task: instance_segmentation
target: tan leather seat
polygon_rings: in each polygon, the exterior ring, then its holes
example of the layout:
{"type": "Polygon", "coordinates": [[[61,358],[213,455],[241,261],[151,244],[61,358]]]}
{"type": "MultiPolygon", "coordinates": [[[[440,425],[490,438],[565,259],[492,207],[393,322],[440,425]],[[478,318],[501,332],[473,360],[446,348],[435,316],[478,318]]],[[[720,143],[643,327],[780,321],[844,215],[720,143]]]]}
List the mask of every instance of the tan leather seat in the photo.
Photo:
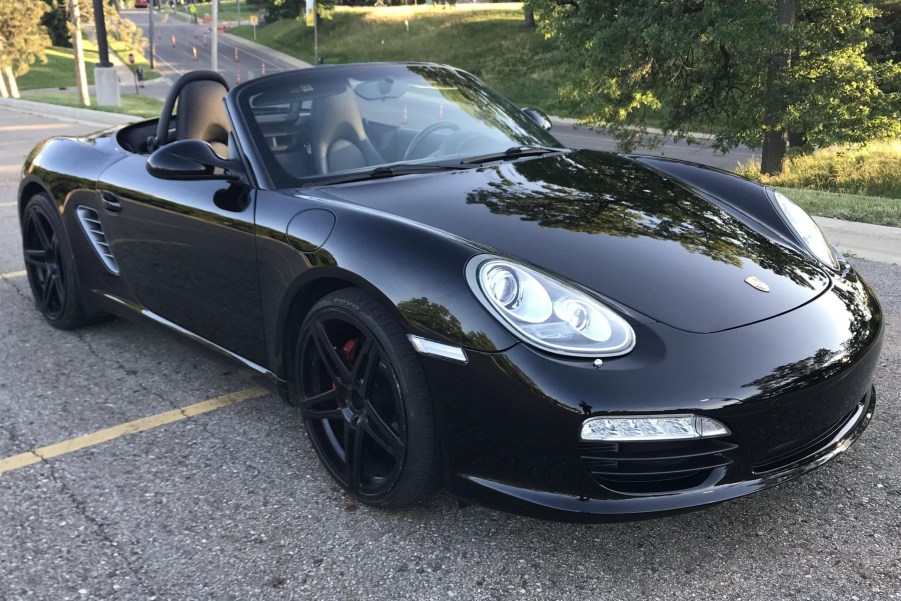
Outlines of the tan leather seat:
{"type": "Polygon", "coordinates": [[[382,164],[384,161],[367,137],[354,95],[350,89],[340,94],[314,100],[311,109],[311,118],[313,131],[312,142],[313,157],[318,172],[324,174],[344,171],[382,164]]]}

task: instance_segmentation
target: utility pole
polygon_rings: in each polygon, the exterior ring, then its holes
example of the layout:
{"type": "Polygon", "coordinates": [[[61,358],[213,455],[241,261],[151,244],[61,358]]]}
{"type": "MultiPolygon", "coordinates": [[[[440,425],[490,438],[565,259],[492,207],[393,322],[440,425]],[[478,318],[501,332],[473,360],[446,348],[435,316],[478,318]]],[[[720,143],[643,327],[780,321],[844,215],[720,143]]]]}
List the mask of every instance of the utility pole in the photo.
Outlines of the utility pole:
{"type": "Polygon", "coordinates": [[[314,32],[314,64],[316,65],[320,64],[318,38],[319,15],[318,14],[318,0],[313,0],[313,10],[314,32]]]}
{"type": "Polygon", "coordinates": [[[149,40],[149,61],[151,70],[155,68],[154,59],[154,35],[153,12],[153,0],[148,0],[149,40]]]}
{"type": "Polygon", "coordinates": [[[108,46],[107,33],[105,25],[103,0],[93,0],[95,27],[100,62],[99,67],[111,67],[113,66],[109,59],[109,51],[108,46]]]}
{"type": "Polygon", "coordinates": [[[70,18],[74,28],[72,36],[76,74],[76,85],[79,102],[84,106],[91,106],[90,97],[88,92],[88,88],[85,67],[83,46],[81,32],[79,0],[69,0],[70,14],[70,18]]]}
{"type": "Polygon", "coordinates": [[[93,0],[95,27],[100,62],[94,69],[95,94],[98,105],[115,106],[121,106],[121,94],[119,81],[115,68],[109,59],[109,52],[104,13],[104,0],[93,0]]]}
{"type": "Polygon", "coordinates": [[[213,28],[212,32],[211,53],[211,69],[214,71],[218,71],[218,8],[219,0],[212,0],[212,22],[213,28]]]}

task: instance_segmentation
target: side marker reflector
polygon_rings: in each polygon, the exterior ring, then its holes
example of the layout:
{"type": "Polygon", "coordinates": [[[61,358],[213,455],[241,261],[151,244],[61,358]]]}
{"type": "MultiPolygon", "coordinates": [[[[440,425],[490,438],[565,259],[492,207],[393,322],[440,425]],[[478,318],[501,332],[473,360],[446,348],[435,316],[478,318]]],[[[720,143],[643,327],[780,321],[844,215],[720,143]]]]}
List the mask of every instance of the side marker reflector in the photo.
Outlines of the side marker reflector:
{"type": "Polygon", "coordinates": [[[410,334],[408,338],[417,352],[421,354],[439,357],[462,363],[467,363],[467,358],[465,352],[462,348],[441,343],[410,334]]]}

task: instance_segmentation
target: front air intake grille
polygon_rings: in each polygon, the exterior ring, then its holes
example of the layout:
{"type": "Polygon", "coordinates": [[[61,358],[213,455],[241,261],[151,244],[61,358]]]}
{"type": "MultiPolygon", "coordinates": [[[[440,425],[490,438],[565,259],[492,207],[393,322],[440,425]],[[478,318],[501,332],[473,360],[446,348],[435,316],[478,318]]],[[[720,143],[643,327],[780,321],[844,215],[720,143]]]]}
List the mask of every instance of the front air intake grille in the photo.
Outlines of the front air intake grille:
{"type": "Polygon", "coordinates": [[[769,457],[755,464],[752,469],[755,474],[764,474],[785,468],[803,460],[827,447],[845,427],[851,421],[866,409],[866,397],[859,404],[840,419],[812,439],[787,451],[782,452],[774,457],[769,457]]]}
{"type": "Polygon", "coordinates": [[[112,274],[119,275],[119,270],[118,265],[112,253],[106,237],[103,231],[101,222],[98,213],[93,209],[83,206],[77,206],[76,213],[79,221],[86,235],[94,249],[105,266],[112,274]]]}
{"type": "Polygon", "coordinates": [[[608,489],[627,494],[658,494],[689,489],[700,485],[706,481],[716,469],[724,469],[732,463],[730,455],[738,446],[719,439],[694,439],[682,441],[613,443],[609,442],[580,442],[581,460],[596,482],[608,489]]]}

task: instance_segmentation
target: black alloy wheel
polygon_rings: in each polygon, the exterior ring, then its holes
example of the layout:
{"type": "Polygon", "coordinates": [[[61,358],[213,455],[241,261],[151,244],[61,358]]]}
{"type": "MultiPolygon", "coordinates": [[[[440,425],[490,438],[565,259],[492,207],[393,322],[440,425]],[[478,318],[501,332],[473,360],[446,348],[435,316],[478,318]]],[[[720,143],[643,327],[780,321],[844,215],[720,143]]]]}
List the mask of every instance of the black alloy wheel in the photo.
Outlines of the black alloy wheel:
{"type": "Polygon", "coordinates": [[[433,487],[436,472],[434,418],[418,357],[397,322],[378,301],[357,289],[346,289],[328,296],[315,305],[301,327],[294,355],[293,391],[314,448],[330,474],[350,495],[367,504],[386,507],[399,507],[416,501],[433,487]]]}
{"type": "Polygon", "coordinates": [[[49,324],[60,329],[71,329],[84,324],[87,320],[81,305],[75,280],[75,274],[68,243],[59,217],[53,204],[46,196],[38,195],[31,198],[26,205],[22,216],[23,254],[27,273],[36,307],[49,324]]]}

